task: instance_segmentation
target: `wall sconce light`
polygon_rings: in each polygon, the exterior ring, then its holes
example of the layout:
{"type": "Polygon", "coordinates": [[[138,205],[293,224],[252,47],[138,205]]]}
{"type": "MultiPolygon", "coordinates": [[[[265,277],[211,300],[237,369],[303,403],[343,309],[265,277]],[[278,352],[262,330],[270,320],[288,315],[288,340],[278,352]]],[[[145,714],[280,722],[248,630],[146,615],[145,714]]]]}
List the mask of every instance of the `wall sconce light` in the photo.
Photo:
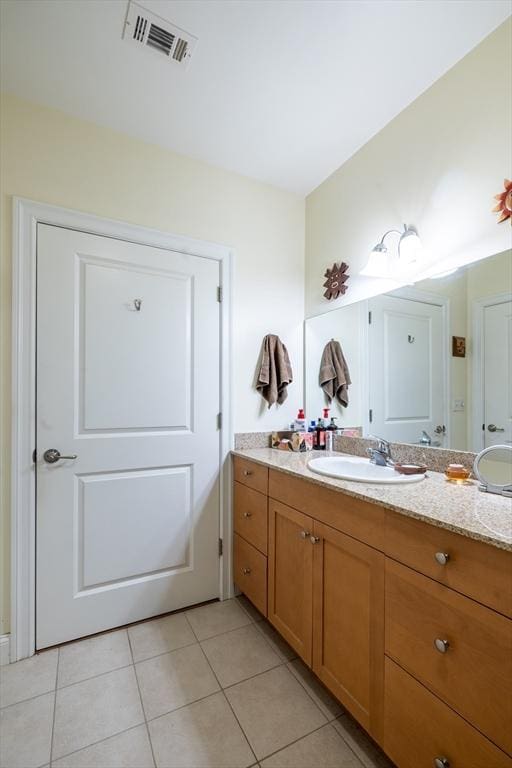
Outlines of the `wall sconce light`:
{"type": "Polygon", "coordinates": [[[403,224],[403,230],[390,229],[382,237],[379,243],[375,245],[370,254],[369,259],[366,265],[360,272],[361,275],[366,276],[384,278],[389,278],[393,277],[393,265],[399,270],[402,268],[406,268],[417,261],[421,248],[421,242],[417,231],[414,227],[403,224]],[[384,241],[391,234],[399,234],[398,253],[397,258],[392,258],[384,241]]]}

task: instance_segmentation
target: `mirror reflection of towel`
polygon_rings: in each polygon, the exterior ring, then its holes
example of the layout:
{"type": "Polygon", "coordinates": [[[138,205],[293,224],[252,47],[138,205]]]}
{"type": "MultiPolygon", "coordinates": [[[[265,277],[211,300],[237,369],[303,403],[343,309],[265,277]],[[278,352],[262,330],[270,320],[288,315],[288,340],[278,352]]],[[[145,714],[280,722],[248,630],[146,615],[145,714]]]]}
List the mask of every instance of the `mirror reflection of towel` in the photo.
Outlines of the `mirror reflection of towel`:
{"type": "Polygon", "coordinates": [[[276,403],[282,404],[287,396],[287,387],[293,380],[293,375],[287,349],[278,336],[269,334],[262,341],[261,365],[256,384],[256,388],[267,402],[269,408],[276,403]]]}
{"type": "Polygon", "coordinates": [[[322,354],[319,377],[319,384],[331,402],[333,398],[336,398],[342,406],[347,407],[349,402],[348,391],[348,387],[351,383],[349,370],[339,342],[331,339],[326,345],[322,354]]]}

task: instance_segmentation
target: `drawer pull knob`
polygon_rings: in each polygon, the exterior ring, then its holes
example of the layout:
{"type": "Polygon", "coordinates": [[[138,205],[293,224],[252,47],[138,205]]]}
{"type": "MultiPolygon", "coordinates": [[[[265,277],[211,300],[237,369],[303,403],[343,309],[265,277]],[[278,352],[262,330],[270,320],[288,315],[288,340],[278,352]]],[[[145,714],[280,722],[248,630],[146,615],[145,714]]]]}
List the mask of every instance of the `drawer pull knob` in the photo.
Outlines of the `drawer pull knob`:
{"type": "Polygon", "coordinates": [[[300,535],[301,538],[305,540],[306,538],[310,537],[310,532],[308,531],[302,530],[299,535],[300,535]]]}
{"type": "Polygon", "coordinates": [[[437,651],[441,653],[446,653],[450,646],[450,644],[448,640],[443,639],[439,638],[435,638],[434,645],[437,651]]]}
{"type": "Polygon", "coordinates": [[[448,759],[446,757],[440,756],[442,757],[435,757],[433,762],[434,768],[450,768],[450,764],[448,759]]]}
{"type": "Polygon", "coordinates": [[[247,511],[243,513],[244,518],[250,518],[252,516],[252,512],[248,511],[247,511]]]}
{"type": "Polygon", "coordinates": [[[242,570],[244,575],[249,575],[251,572],[251,568],[243,568],[242,570]]]}
{"type": "Polygon", "coordinates": [[[451,556],[447,553],[441,552],[436,552],[435,555],[435,560],[436,560],[438,564],[443,565],[443,566],[447,564],[451,556]]]}
{"type": "Polygon", "coordinates": [[[247,477],[253,474],[253,472],[252,470],[244,469],[243,471],[243,475],[247,477]]]}
{"type": "Polygon", "coordinates": [[[314,544],[318,543],[320,540],[321,539],[317,536],[311,535],[310,538],[311,543],[314,544]]]}

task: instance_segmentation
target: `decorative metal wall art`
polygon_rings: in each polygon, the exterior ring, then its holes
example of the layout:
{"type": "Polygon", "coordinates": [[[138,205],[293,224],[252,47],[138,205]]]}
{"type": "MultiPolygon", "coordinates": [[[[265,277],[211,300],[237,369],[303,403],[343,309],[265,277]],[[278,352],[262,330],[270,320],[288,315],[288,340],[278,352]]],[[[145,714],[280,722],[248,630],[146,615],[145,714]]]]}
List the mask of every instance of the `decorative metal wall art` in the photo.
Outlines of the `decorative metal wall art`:
{"type": "Polygon", "coordinates": [[[343,262],[339,265],[334,263],[332,268],[326,270],[324,277],[327,278],[323,285],[326,290],[323,295],[327,300],[336,299],[341,293],[341,295],[345,294],[347,287],[346,283],[349,277],[346,273],[349,265],[343,262]]]}

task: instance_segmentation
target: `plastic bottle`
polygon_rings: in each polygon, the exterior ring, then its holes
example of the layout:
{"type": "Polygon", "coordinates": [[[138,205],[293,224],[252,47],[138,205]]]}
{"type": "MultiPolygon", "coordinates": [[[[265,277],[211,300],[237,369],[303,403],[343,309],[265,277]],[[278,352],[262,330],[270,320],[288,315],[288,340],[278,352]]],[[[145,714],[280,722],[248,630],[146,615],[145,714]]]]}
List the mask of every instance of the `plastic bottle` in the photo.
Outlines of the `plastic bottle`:
{"type": "Polygon", "coordinates": [[[335,423],[335,417],[331,417],[331,420],[329,424],[326,429],[326,450],[330,451],[334,450],[334,441],[335,435],[339,432],[335,423]]]}
{"type": "Polygon", "coordinates": [[[294,430],[298,432],[306,432],[306,421],[304,412],[304,408],[300,408],[297,416],[294,423],[294,430]]]}
{"type": "Polygon", "coordinates": [[[325,441],[326,431],[325,426],[323,420],[319,417],[317,423],[315,435],[314,448],[318,450],[325,450],[325,441]]]}

